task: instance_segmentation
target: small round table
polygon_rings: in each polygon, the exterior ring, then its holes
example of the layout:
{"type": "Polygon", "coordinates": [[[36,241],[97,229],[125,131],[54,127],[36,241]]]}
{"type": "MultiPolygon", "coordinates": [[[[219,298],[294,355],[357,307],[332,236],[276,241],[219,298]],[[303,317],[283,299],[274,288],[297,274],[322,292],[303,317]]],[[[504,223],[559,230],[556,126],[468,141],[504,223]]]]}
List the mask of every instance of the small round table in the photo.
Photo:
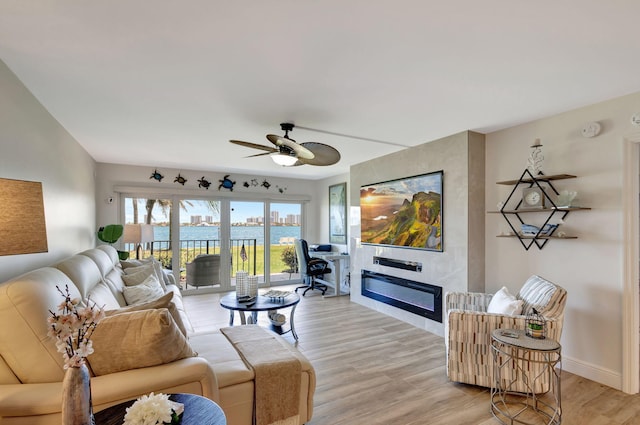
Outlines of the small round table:
{"type": "Polygon", "coordinates": [[[273,330],[279,334],[284,334],[290,331],[297,342],[298,338],[294,324],[294,315],[296,307],[300,300],[299,294],[291,293],[285,297],[281,298],[272,298],[261,295],[258,295],[254,304],[248,304],[239,302],[236,298],[236,293],[234,292],[226,295],[220,299],[220,305],[224,308],[230,310],[230,317],[229,326],[233,326],[234,322],[234,312],[238,311],[240,315],[241,324],[248,324],[244,314],[246,312],[251,312],[249,323],[257,323],[257,315],[259,311],[265,311],[274,310],[291,307],[291,311],[289,317],[289,323],[290,327],[288,331],[283,331],[281,326],[276,326],[272,325],[273,330]]]}
{"type": "Polygon", "coordinates": [[[491,349],[493,356],[494,377],[491,390],[491,412],[495,418],[503,424],[513,425],[514,423],[531,424],[543,422],[548,425],[559,425],[561,421],[561,389],[560,384],[561,362],[561,345],[556,341],[548,338],[542,339],[533,338],[526,335],[524,330],[497,329],[492,332],[491,349]]]}
{"type": "MultiPolygon", "coordinates": [[[[177,393],[179,394],[170,394],[169,399],[184,404],[184,409],[181,422],[182,425],[227,425],[226,418],[221,408],[215,403],[209,399],[198,395],[177,393]]],[[[123,423],[127,408],[134,404],[135,400],[130,400],[110,407],[95,414],[94,416],[96,425],[120,425],[123,423]]]]}

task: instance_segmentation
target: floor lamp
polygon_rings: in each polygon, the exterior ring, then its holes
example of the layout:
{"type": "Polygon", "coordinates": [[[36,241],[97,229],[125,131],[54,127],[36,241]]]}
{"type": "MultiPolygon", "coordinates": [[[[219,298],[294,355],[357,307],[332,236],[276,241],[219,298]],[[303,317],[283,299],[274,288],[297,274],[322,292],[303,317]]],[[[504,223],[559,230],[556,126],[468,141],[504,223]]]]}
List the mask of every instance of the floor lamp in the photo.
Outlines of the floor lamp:
{"type": "Polygon", "coordinates": [[[136,259],[140,260],[140,252],[142,248],[142,244],[149,243],[154,241],[154,232],[153,225],[147,224],[126,224],[124,228],[124,232],[123,239],[124,243],[130,243],[135,244],[136,248],[136,259]]]}

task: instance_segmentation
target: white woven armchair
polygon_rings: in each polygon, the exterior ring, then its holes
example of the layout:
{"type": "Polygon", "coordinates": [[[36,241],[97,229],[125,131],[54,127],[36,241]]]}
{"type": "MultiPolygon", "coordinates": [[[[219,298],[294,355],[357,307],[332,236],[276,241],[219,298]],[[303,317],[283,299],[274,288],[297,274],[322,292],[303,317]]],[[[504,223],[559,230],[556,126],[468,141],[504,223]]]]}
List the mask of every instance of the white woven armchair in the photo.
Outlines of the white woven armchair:
{"type": "MultiPolygon", "coordinates": [[[[447,350],[447,375],[452,381],[487,387],[491,387],[493,379],[493,355],[491,351],[491,332],[496,329],[525,329],[526,316],[534,307],[546,320],[546,336],[560,342],[561,337],[567,293],[565,289],[535,275],[530,277],[516,296],[517,299],[523,300],[523,314],[512,316],[488,313],[487,308],[493,295],[480,293],[447,293],[446,299],[447,325],[445,331],[445,341],[447,350]]],[[[535,393],[546,393],[549,389],[548,379],[541,379],[536,382],[535,393]]],[[[514,391],[526,391],[526,386],[517,383],[511,387],[514,391]]],[[[528,366],[533,369],[541,366],[534,361],[528,366]]],[[[539,372],[532,369],[533,376],[537,376],[539,372]]]]}

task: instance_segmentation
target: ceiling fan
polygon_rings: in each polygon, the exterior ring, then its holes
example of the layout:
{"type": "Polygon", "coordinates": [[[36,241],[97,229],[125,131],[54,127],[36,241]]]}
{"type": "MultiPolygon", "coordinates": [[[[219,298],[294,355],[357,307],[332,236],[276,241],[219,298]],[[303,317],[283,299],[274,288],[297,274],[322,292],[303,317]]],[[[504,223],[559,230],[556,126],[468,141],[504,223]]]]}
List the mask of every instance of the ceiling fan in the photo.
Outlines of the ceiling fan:
{"type": "Polygon", "coordinates": [[[295,127],[293,123],[280,123],[281,129],[285,132],[284,136],[280,136],[269,134],[266,137],[275,147],[237,140],[230,140],[231,143],[265,151],[267,152],[251,155],[250,157],[269,155],[276,164],[284,166],[293,166],[306,165],[326,166],[336,164],[340,159],[340,153],[334,148],[325,144],[313,142],[298,143],[289,137],[288,133],[295,127]]]}

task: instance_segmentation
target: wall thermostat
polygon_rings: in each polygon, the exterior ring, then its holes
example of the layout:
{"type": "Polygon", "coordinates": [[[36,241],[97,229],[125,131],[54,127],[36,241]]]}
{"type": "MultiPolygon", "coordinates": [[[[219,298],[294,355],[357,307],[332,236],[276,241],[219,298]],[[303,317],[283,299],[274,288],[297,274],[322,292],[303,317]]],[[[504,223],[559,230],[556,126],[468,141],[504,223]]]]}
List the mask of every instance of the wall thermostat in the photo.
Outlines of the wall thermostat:
{"type": "Polygon", "coordinates": [[[637,126],[640,126],[640,113],[636,113],[631,116],[631,123],[637,126]]]}
{"type": "Polygon", "coordinates": [[[601,125],[597,122],[590,122],[585,125],[581,130],[583,137],[590,138],[597,136],[600,133],[601,129],[601,125]]]}

